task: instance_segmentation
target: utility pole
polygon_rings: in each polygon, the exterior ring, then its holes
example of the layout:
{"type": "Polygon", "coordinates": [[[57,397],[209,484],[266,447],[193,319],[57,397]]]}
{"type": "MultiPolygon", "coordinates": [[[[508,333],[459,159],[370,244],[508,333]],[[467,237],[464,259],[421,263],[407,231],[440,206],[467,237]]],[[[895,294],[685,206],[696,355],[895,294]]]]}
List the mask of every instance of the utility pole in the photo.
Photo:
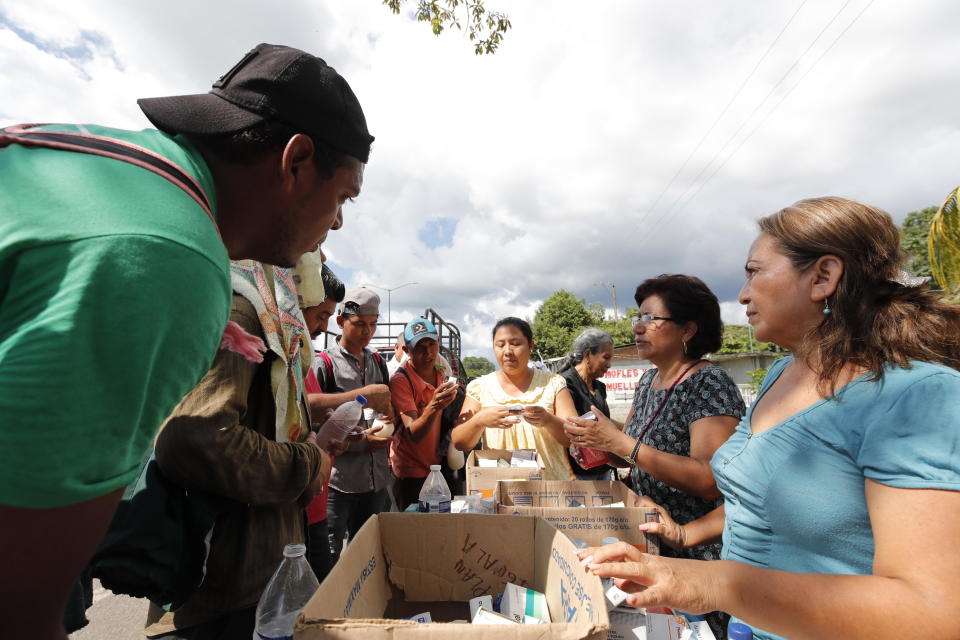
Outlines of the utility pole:
{"type": "Polygon", "coordinates": [[[616,289],[614,283],[601,282],[599,283],[595,283],[594,286],[602,287],[610,291],[612,297],[614,321],[618,321],[618,311],[616,295],[616,289]]]}
{"type": "Polygon", "coordinates": [[[386,291],[388,295],[388,319],[387,326],[391,324],[391,292],[407,286],[420,284],[417,282],[409,282],[393,287],[384,287],[367,283],[363,285],[386,291]]]}

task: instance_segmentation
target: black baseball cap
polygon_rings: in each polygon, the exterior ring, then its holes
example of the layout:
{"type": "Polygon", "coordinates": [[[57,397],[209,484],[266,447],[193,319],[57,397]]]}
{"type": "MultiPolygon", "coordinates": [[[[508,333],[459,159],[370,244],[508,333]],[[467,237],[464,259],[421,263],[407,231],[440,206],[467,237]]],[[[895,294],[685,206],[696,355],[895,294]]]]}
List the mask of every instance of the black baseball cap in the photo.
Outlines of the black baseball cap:
{"type": "Polygon", "coordinates": [[[138,99],[138,104],[150,121],[160,130],[173,134],[211,135],[233,133],[267,120],[282,122],[366,163],[374,137],[369,134],[363,112],[358,100],[344,78],[320,58],[291,47],[267,44],[260,44],[244,56],[237,64],[214,83],[210,93],[138,99]]]}

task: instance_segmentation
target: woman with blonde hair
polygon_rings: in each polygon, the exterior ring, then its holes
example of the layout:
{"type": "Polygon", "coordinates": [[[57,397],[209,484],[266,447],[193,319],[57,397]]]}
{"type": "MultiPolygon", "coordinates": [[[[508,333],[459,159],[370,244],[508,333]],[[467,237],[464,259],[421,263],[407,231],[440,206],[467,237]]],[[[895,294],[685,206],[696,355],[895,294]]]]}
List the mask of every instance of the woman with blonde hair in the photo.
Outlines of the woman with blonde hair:
{"type": "Polygon", "coordinates": [[[722,560],[710,563],[649,556],[617,544],[589,550],[588,571],[618,578],[635,606],[667,605],[689,612],[723,610],[753,628],[754,638],[860,639],[901,638],[907,618],[911,636],[957,638],[956,612],[960,610],[960,554],[956,550],[960,510],[960,307],[943,303],[923,286],[900,284],[902,261],[898,231],[889,215],[874,207],[838,197],[803,200],[759,221],[761,233],[750,248],[740,299],[759,340],[775,342],[794,353],[772,365],[757,399],[733,435],[712,457],[713,473],[726,504],[698,520],[681,526],[668,519],[641,528],[659,532],[668,545],[689,546],[723,536],[722,560]]]}

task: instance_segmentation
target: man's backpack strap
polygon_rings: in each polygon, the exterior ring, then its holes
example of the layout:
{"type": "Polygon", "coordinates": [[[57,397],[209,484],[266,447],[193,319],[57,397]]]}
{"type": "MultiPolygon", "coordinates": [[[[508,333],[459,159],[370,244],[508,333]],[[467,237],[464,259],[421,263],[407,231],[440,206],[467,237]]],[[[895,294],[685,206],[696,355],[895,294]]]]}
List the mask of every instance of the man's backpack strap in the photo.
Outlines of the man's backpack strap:
{"type": "Polygon", "coordinates": [[[336,387],[336,385],[332,360],[326,351],[320,351],[317,355],[319,356],[323,364],[324,370],[324,376],[322,388],[325,393],[333,393],[336,387]]]}
{"type": "Polygon", "coordinates": [[[383,382],[382,383],[389,386],[390,380],[390,376],[389,371],[385,362],[383,358],[379,352],[373,350],[372,354],[379,368],[383,382]]]}
{"type": "Polygon", "coordinates": [[[219,229],[207,196],[200,184],[185,170],[153,151],[125,141],[89,134],[66,132],[32,131],[32,127],[45,126],[41,124],[23,124],[0,129],[0,148],[13,144],[49,148],[97,155],[130,163],[152,172],[166,179],[187,193],[205,212],[219,234],[219,229]]]}

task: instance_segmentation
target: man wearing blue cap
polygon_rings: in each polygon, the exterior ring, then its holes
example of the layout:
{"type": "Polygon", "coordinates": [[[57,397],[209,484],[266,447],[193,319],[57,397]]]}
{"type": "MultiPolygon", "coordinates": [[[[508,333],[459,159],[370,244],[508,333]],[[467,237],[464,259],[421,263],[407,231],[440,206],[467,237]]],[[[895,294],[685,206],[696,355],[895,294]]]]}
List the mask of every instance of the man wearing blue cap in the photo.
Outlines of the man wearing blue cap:
{"type": "Polygon", "coordinates": [[[437,329],[429,319],[415,318],[406,325],[404,332],[405,347],[409,356],[390,380],[391,396],[395,413],[399,418],[398,429],[391,444],[390,459],[393,472],[397,479],[396,494],[397,505],[400,510],[417,501],[421,487],[433,464],[440,464],[441,419],[443,410],[456,398],[457,383],[445,380],[444,369],[439,359],[439,337],[437,329]]]}

